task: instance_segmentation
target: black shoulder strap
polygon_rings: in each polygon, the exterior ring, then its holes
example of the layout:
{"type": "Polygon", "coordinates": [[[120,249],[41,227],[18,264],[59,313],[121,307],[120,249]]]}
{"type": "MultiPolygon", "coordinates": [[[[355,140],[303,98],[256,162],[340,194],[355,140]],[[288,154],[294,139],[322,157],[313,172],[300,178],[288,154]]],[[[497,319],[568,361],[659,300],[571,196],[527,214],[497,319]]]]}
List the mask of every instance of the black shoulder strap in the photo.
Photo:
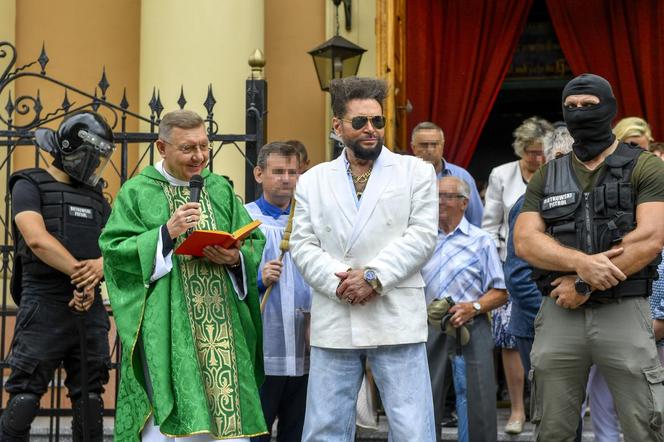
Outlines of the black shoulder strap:
{"type": "Polygon", "coordinates": [[[28,169],[24,169],[16,172],[12,174],[9,180],[9,191],[11,192],[16,182],[20,179],[27,179],[33,183],[38,187],[41,185],[56,182],[56,180],[47,172],[43,169],[39,168],[32,168],[28,169]]]}
{"type": "Polygon", "coordinates": [[[547,168],[544,187],[543,191],[545,195],[556,192],[555,183],[565,182],[572,166],[571,162],[572,160],[570,153],[554,159],[547,163],[547,168]],[[566,160],[568,164],[565,164],[566,160]]]}
{"type": "Polygon", "coordinates": [[[644,150],[636,145],[625,143],[620,143],[614,152],[605,159],[605,163],[607,167],[607,172],[617,180],[625,182],[629,180],[637,159],[644,150]]]}

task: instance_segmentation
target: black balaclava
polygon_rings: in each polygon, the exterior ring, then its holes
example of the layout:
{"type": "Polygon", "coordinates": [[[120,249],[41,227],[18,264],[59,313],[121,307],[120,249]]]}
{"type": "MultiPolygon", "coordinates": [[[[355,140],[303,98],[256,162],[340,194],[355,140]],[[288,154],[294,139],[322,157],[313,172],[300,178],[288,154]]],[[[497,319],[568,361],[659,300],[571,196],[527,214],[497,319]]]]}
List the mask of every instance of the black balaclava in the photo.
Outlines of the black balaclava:
{"type": "Polygon", "coordinates": [[[583,74],[569,81],[563,90],[562,97],[563,104],[567,96],[584,94],[596,96],[599,100],[598,104],[585,107],[568,108],[563,105],[563,116],[568,129],[574,140],[573,149],[576,156],[582,161],[590,161],[614,143],[615,136],[612,132],[611,123],[617,112],[617,105],[611,86],[607,80],[594,74],[583,74]]]}

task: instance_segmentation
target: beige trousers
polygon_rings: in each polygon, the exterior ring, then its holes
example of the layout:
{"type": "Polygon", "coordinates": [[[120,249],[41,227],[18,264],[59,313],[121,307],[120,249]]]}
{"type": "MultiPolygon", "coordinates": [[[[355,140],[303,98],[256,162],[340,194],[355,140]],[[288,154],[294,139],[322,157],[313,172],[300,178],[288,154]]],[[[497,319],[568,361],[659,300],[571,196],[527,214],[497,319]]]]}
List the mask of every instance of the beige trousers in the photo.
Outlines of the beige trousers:
{"type": "Polygon", "coordinates": [[[578,416],[584,397],[590,367],[594,362],[606,380],[613,397],[626,442],[660,442],[664,440],[661,430],[664,410],[664,369],[660,362],[655,344],[648,299],[639,297],[624,298],[615,303],[582,307],[575,310],[569,310],[556,305],[553,299],[545,297],[535,320],[535,338],[531,354],[532,368],[530,375],[532,380],[531,419],[536,425],[536,440],[544,442],[573,441],[579,420],[578,416]]]}

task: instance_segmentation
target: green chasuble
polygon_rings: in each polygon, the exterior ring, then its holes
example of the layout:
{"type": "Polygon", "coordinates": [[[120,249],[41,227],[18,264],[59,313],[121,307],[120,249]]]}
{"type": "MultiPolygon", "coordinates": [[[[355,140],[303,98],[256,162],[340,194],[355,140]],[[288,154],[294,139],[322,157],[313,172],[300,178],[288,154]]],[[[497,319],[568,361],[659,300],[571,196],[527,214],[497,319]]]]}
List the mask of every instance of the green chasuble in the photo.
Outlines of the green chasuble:
{"type": "MultiPolygon", "coordinates": [[[[245,298],[240,301],[225,267],[204,259],[172,254],[173,266],[171,272],[151,283],[160,230],[177,208],[190,200],[187,186],[172,186],[154,167],[149,166],[138,176],[126,182],[118,193],[110,218],[100,238],[100,245],[104,259],[104,272],[115,320],[123,348],[115,423],[115,441],[137,441],[151,412],[161,432],[171,437],[208,433],[216,439],[247,437],[267,433],[257,387],[263,382],[262,327],[255,281],[265,239],[257,228],[241,247],[247,284],[245,298]],[[145,379],[137,342],[140,333],[153,392],[151,402],[146,392],[145,379]]],[[[196,228],[231,232],[252,221],[226,179],[206,171],[202,173],[205,183],[200,199],[202,216],[196,228]]],[[[186,235],[182,235],[175,241],[178,246],[186,235]]]]}

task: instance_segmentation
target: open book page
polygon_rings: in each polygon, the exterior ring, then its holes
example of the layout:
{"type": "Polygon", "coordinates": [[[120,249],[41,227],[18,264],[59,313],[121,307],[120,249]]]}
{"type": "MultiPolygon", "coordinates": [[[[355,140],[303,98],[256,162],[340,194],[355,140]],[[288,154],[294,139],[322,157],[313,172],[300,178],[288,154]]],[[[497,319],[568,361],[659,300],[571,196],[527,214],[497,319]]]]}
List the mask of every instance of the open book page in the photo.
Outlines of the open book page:
{"type": "Polygon", "coordinates": [[[242,240],[249,236],[253,230],[257,228],[262,222],[255,220],[232,233],[222,231],[202,230],[194,230],[182,243],[174,252],[180,255],[203,256],[203,249],[208,246],[215,245],[225,248],[230,248],[238,241],[242,240]]]}

